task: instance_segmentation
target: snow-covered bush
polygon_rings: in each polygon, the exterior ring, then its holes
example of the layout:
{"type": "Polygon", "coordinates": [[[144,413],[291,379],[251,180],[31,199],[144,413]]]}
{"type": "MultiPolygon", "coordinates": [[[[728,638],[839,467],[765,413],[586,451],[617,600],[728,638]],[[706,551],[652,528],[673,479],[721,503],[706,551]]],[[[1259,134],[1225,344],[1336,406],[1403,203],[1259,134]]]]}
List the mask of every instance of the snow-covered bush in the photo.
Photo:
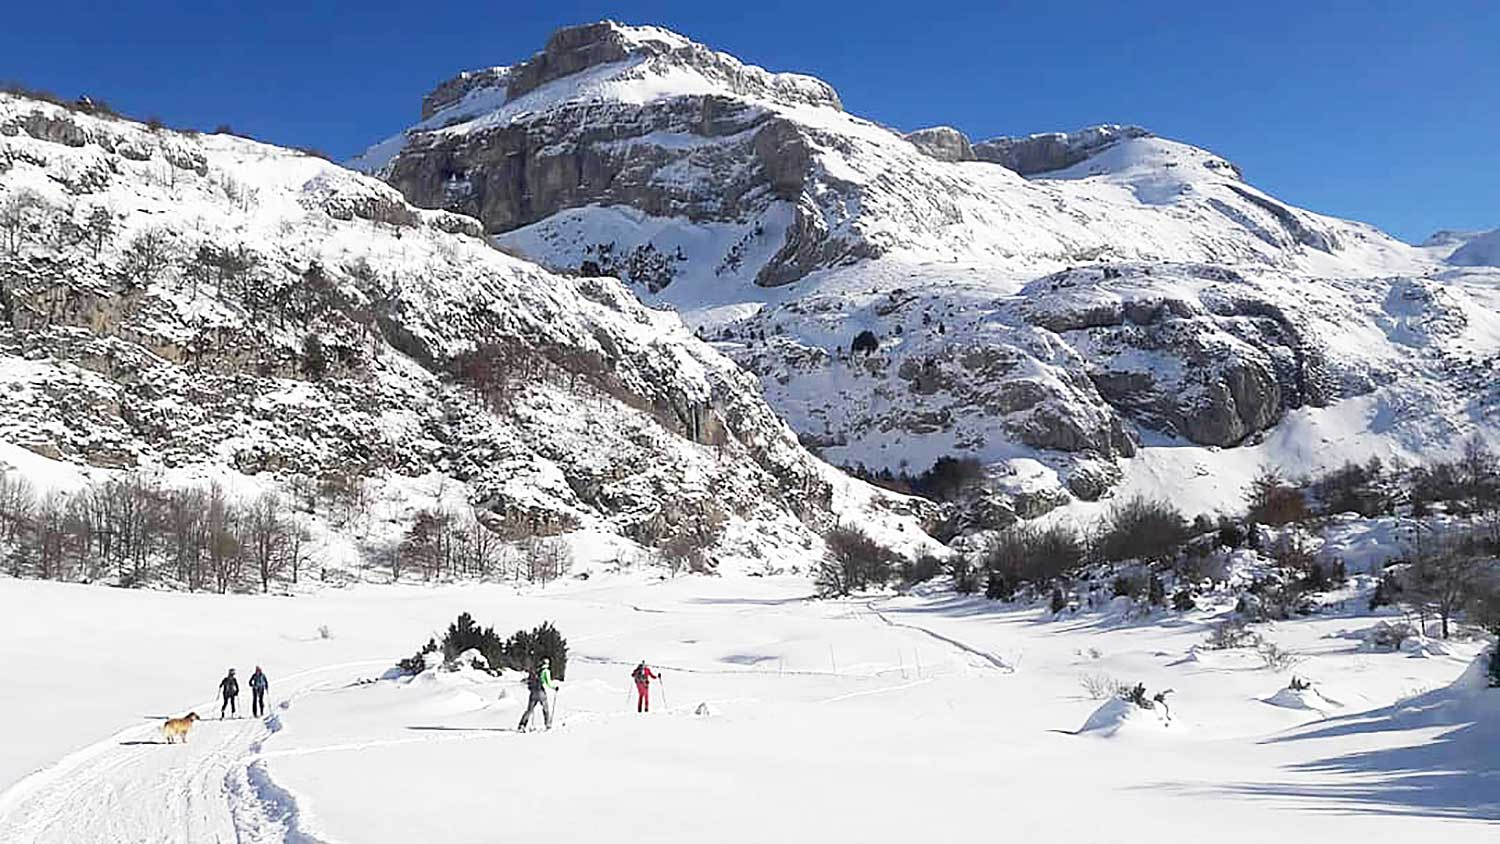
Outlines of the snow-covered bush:
{"type": "Polygon", "coordinates": [[[327,640],[332,638],[331,628],[325,624],[318,626],[317,630],[320,639],[327,640]]]}
{"type": "Polygon", "coordinates": [[[1172,689],[1163,690],[1149,697],[1144,683],[1139,683],[1134,686],[1121,685],[1117,694],[1120,699],[1132,704],[1138,708],[1148,710],[1155,710],[1158,705],[1169,715],[1170,709],[1166,702],[1167,696],[1173,693],[1172,689]]]}
{"type": "Polygon", "coordinates": [[[1196,602],[1191,590],[1186,588],[1176,590],[1173,596],[1172,603],[1173,609],[1179,612],[1188,612],[1196,609],[1196,602]]]}
{"type": "Polygon", "coordinates": [[[429,639],[429,642],[424,645],[412,656],[398,661],[397,667],[403,674],[419,674],[427,668],[427,658],[429,654],[434,654],[439,651],[439,647],[435,639],[429,639]]]}
{"type": "Polygon", "coordinates": [[[1256,644],[1259,640],[1259,636],[1248,628],[1244,620],[1236,618],[1231,618],[1220,621],[1211,628],[1209,637],[1206,643],[1207,647],[1212,650],[1224,650],[1250,646],[1256,644]]]}
{"type": "Polygon", "coordinates": [[[1497,645],[1492,651],[1489,658],[1488,676],[1489,686],[1492,688],[1500,688],[1500,645],[1497,645]]]}
{"type": "Polygon", "coordinates": [[[543,658],[550,660],[553,676],[560,680],[565,676],[568,651],[566,641],[551,623],[544,623],[531,631],[519,630],[507,639],[502,640],[491,627],[480,627],[468,613],[462,613],[446,632],[441,645],[433,638],[412,656],[398,662],[397,667],[402,673],[417,674],[436,663],[452,669],[465,665],[494,673],[502,669],[525,671],[540,664],[543,658]]]}
{"type": "Polygon", "coordinates": [[[505,654],[504,642],[494,631],[492,627],[479,627],[470,614],[466,612],[461,614],[445,633],[441,646],[445,664],[452,664],[463,654],[471,650],[483,655],[488,664],[498,666],[503,662],[505,654]]]}

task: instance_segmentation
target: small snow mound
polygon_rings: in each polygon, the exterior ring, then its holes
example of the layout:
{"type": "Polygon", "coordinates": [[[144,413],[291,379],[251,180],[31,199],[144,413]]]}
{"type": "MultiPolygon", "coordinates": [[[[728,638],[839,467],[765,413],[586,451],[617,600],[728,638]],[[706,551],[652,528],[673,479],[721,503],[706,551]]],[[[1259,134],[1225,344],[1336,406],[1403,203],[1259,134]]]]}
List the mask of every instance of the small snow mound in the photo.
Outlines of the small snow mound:
{"type": "Polygon", "coordinates": [[[719,709],[706,702],[701,702],[694,710],[693,714],[698,717],[717,717],[722,714],[719,709]]]}
{"type": "Polygon", "coordinates": [[[1287,687],[1280,690],[1270,697],[1262,701],[1271,705],[1289,709],[1314,711],[1319,712],[1332,708],[1337,708],[1342,705],[1322,696],[1316,689],[1311,687],[1300,689],[1287,687]]]}
{"type": "Polygon", "coordinates": [[[1111,738],[1127,727],[1131,732],[1144,731],[1153,732],[1170,727],[1170,720],[1164,708],[1145,709],[1121,698],[1113,698],[1096,709],[1078,732],[1111,738]]]}
{"type": "Polygon", "coordinates": [[[1447,645],[1440,641],[1421,636],[1415,636],[1401,641],[1400,650],[1412,657],[1419,658],[1450,655],[1451,651],[1447,645]]]}

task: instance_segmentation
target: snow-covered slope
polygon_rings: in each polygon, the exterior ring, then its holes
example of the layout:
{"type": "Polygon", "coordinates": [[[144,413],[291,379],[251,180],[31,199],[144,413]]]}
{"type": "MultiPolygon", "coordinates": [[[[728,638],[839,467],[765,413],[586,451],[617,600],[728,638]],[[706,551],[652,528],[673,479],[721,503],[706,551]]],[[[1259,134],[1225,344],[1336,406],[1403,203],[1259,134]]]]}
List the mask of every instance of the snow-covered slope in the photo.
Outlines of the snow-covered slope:
{"type": "Polygon", "coordinates": [[[226,135],[188,135],[0,94],[0,217],[7,221],[0,265],[0,439],[50,459],[100,470],[171,468],[178,475],[223,473],[290,479],[434,477],[444,479],[508,537],[584,529],[651,546],[687,531],[712,539],[721,558],[760,565],[804,561],[820,527],[835,518],[857,519],[908,543],[923,541],[904,500],[871,491],[810,456],[762,399],[757,381],[693,336],[675,315],[644,307],[613,278],[564,278],[499,252],[481,238],[479,222],[447,212],[413,209],[392,187],[314,157],[226,135]]]}
{"type": "Polygon", "coordinates": [[[1486,233],[1481,233],[1465,239],[1447,258],[1448,263],[1459,266],[1479,266],[1500,267],[1500,228],[1486,233]]]}
{"type": "MultiPolygon", "coordinates": [[[[972,143],[950,126],[905,135],[846,112],[827,85],[752,68],[679,36],[607,22],[560,30],[540,54],[515,66],[469,73],[443,84],[424,102],[423,121],[355,162],[395,185],[415,204],[477,215],[498,243],[554,267],[619,276],[650,302],[673,306],[704,336],[761,376],[773,406],[833,460],[918,473],[943,454],[979,456],[995,464],[995,475],[1092,498],[1154,458],[1151,448],[1192,446],[1193,457],[1217,463],[1216,448],[1251,444],[1303,411],[1346,430],[1351,446],[1329,449],[1298,441],[1259,458],[1307,471],[1371,452],[1418,457],[1492,417],[1472,388],[1473,370],[1499,353],[1494,275],[1446,270],[1432,250],[1405,245],[1370,226],[1293,208],[1245,182],[1236,165],[1210,152],[1125,125],[972,143]],[[1346,401],[1401,409],[1354,420],[1346,401]],[[1432,401],[1457,416],[1434,419],[1432,401]]],[[[1237,491],[1226,489],[1214,507],[1237,503],[1237,491]]]]}

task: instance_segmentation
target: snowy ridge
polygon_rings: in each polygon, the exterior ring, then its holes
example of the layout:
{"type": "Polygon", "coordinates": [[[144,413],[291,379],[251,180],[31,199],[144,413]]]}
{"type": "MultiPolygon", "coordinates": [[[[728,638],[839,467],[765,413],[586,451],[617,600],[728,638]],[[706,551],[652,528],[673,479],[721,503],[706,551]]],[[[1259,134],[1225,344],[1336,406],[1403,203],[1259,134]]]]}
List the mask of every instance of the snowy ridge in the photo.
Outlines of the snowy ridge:
{"type": "Polygon", "coordinates": [[[1447,257],[1447,262],[1456,266],[1479,267],[1500,267],[1500,228],[1486,233],[1480,233],[1467,238],[1447,257]]]}

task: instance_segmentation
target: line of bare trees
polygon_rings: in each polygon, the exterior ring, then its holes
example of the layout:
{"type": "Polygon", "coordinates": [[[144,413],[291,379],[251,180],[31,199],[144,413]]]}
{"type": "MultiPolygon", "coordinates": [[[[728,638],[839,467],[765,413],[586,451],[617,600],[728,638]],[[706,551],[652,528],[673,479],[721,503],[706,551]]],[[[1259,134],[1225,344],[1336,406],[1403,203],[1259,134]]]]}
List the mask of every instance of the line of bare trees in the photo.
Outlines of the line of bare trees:
{"type": "Polygon", "coordinates": [[[545,584],[562,576],[572,567],[570,547],[561,539],[538,536],[522,537],[518,544],[507,543],[500,534],[480,520],[476,512],[470,509],[441,508],[420,510],[400,542],[378,549],[375,555],[379,563],[388,570],[393,582],[414,573],[426,580],[460,579],[511,580],[545,584]]]}
{"type": "Polygon", "coordinates": [[[256,588],[268,592],[273,585],[298,582],[307,563],[308,531],[279,495],[267,493],[246,504],[232,498],[222,487],[167,489],[146,475],[132,474],[112,478],[72,492],[50,491],[40,495],[22,478],[0,474],[0,562],[11,576],[88,582],[111,581],[126,586],[164,585],[196,591],[209,590],[221,593],[256,588]]]}

